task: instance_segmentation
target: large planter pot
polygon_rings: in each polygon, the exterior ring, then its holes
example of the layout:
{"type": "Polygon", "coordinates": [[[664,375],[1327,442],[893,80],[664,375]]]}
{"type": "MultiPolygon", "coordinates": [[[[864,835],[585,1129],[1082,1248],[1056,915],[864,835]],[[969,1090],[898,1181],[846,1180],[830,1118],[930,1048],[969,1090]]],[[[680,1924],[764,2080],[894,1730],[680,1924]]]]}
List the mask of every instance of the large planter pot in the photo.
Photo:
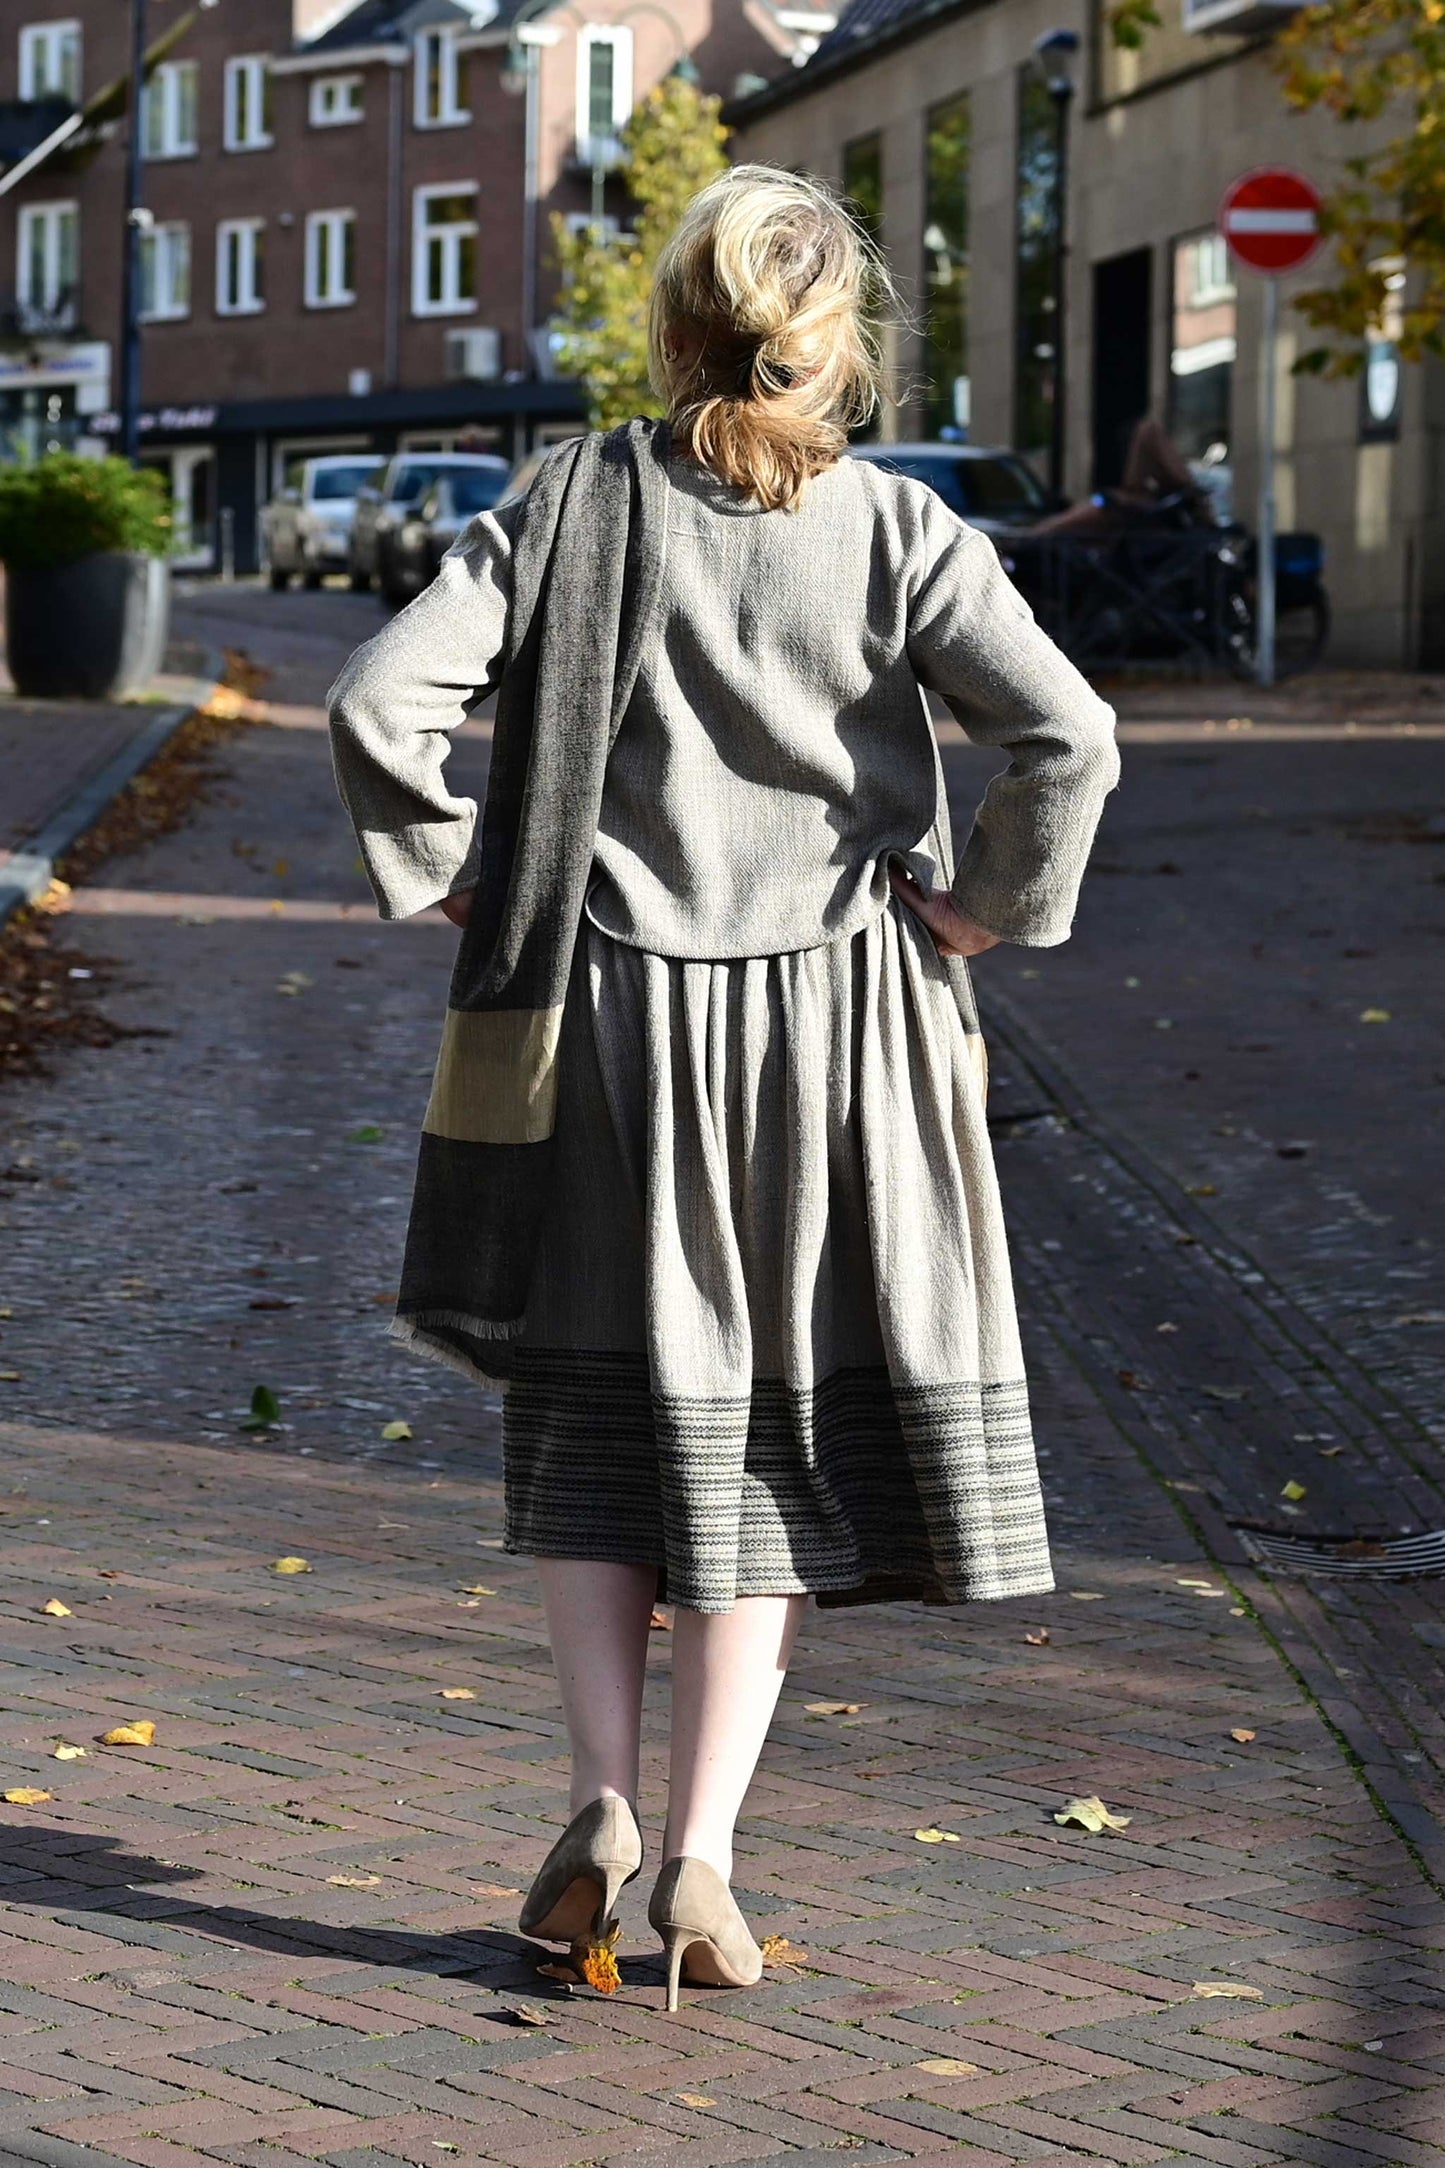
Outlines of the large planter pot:
{"type": "Polygon", "coordinates": [[[18,693],[28,697],[121,700],[143,692],[160,667],[167,641],[170,601],[170,569],[165,560],[137,552],[102,551],[58,568],[7,567],[5,619],[8,667],[18,693]]]}

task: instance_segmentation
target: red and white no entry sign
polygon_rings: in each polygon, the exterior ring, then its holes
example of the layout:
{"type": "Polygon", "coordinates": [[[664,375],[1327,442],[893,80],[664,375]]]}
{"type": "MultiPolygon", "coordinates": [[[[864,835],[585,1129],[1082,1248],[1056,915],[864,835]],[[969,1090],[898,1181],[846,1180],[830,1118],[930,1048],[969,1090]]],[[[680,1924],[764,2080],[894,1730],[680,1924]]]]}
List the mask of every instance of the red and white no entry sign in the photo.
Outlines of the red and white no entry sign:
{"type": "Polygon", "coordinates": [[[1319,219],[1323,199],[1308,178],[1288,168],[1264,168],[1249,172],[1230,186],[1220,207],[1219,226],[1233,252],[1244,263],[1259,272],[1276,275],[1299,268],[1313,255],[1321,240],[1319,219]]]}

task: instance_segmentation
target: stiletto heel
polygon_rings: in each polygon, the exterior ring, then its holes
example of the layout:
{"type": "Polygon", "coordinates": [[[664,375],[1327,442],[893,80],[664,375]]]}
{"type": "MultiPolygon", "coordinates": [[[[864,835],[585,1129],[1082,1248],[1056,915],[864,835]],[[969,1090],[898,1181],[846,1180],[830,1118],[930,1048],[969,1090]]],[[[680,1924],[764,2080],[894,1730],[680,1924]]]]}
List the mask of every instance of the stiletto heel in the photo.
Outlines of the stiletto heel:
{"type": "Polygon", "coordinates": [[[677,2011],[682,1962],[691,1953],[689,1984],[741,1987],[756,1984],[763,1972],[763,1956],[723,1878],[705,1861],[680,1855],[664,1864],[649,1900],[648,1918],[662,1939],[667,1965],[667,2011],[677,2011]]]}
{"type": "Polygon", "coordinates": [[[639,1872],[643,1855],[641,1836],[629,1802],[612,1794],[593,1801],[575,1816],[549,1852],[530,1889],[519,1916],[519,1932],[537,1939],[577,1945],[605,1936],[620,1890],[639,1872]]]}

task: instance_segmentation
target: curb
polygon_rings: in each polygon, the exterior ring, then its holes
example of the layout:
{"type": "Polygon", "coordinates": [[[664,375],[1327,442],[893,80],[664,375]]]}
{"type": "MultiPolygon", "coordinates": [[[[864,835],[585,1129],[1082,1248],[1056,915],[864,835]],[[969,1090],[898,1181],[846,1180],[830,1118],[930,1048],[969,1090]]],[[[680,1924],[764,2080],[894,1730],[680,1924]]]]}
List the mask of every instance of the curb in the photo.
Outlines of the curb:
{"type": "Polygon", "coordinates": [[[220,671],[197,682],[195,698],[160,709],[99,772],[85,782],[46,824],[0,866],[0,929],[21,909],[45,893],[55,876],[55,865],[96,822],[126,786],[162,749],[179,729],[211,696],[220,682],[220,671]]]}

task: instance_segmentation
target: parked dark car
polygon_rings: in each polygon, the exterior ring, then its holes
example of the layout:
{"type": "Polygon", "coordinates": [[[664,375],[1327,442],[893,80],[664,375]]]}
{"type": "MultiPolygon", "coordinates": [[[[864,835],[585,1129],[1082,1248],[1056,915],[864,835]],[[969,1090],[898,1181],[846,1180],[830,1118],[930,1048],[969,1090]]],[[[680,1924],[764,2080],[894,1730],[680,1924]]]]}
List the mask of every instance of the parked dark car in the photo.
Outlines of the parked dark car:
{"type": "Polygon", "coordinates": [[[989,533],[1013,532],[1031,525],[1055,508],[1047,490],[1022,455],[1007,449],[941,442],[862,443],[849,446],[848,454],[928,484],[954,512],[971,525],[989,533]]]}
{"type": "Polygon", "coordinates": [[[351,532],[348,568],[353,588],[363,592],[384,573],[383,554],[389,537],[413,508],[428,494],[443,473],[458,469],[482,469],[508,475],[508,462],[496,455],[472,453],[401,453],[389,461],[374,485],[360,491],[351,532]]]}
{"type": "Polygon", "coordinates": [[[446,467],[428,490],[381,538],[378,555],[381,589],[388,600],[400,605],[418,593],[434,578],[443,555],[475,515],[493,508],[508,490],[509,470],[506,461],[488,459],[464,466],[446,467]]]}

